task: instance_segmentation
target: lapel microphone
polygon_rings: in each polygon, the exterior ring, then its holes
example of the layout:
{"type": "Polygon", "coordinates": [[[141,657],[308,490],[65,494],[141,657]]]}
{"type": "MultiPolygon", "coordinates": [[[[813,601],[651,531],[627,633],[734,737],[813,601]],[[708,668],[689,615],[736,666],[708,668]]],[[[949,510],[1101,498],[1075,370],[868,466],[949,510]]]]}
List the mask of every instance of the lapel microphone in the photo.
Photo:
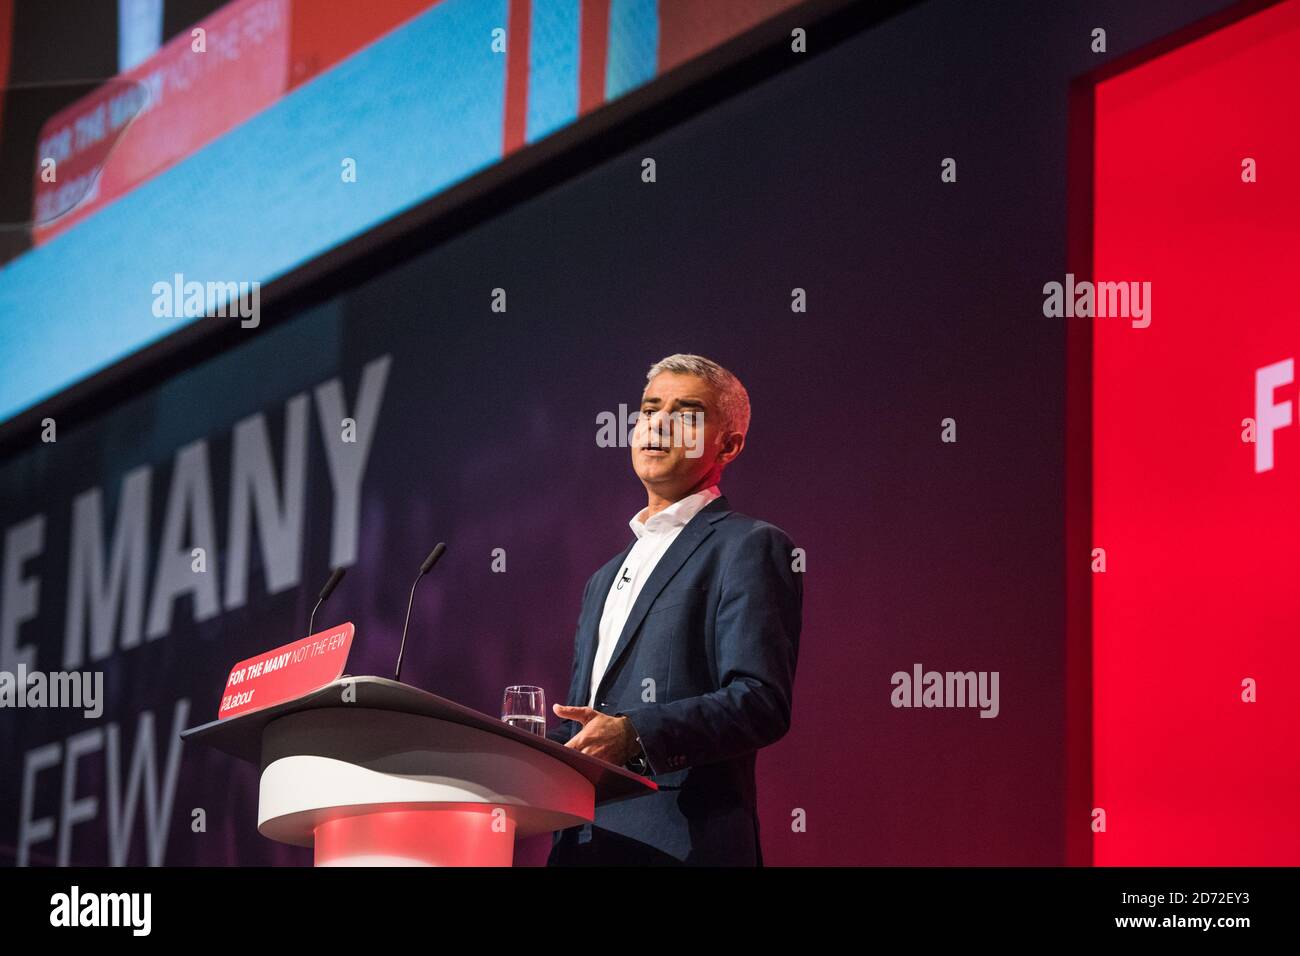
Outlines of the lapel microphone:
{"type": "Polygon", "coordinates": [[[625,583],[630,583],[631,579],[627,573],[628,569],[626,566],[623,570],[622,575],[618,580],[615,586],[615,590],[621,590],[621,589],[625,583]]]}

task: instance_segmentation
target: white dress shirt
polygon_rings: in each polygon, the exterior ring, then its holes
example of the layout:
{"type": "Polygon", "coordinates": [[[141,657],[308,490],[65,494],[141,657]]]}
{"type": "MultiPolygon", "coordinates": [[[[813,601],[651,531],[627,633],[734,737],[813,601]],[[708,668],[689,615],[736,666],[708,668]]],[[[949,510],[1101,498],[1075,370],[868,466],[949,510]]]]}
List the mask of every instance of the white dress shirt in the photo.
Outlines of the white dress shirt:
{"type": "Polygon", "coordinates": [[[628,522],[637,540],[617,572],[607,596],[599,626],[598,641],[591,678],[591,694],[587,706],[595,708],[597,690],[638,595],[660,559],[688,522],[702,509],[722,493],[715,485],[673,503],[647,520],[642,518],[647,509],[643,509],[628,522]]]}

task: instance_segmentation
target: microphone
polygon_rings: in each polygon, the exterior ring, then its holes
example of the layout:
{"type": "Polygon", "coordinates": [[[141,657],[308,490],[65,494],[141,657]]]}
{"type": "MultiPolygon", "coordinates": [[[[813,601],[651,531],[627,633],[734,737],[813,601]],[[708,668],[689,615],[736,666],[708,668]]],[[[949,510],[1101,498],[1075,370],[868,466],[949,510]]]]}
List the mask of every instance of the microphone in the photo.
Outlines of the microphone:
{"type": "Polygon", "coordinates": [[[313,633],[315,613],[324,602],[332,593],[346,573],[344,568],[338,568],[333,571],[319,594],[318,599],[313,608],[309,620],[308,637],[313,633]]]}
{"type": "Polygon", "coordinates": [[[420,566],[419,572],[411,588],[398,658],[396,667],[394,681],[400,681],[400,673],[415,589],[419,582],[433,567],[446,551],[445,543],[440,542],[433,549],[420,566]]]}

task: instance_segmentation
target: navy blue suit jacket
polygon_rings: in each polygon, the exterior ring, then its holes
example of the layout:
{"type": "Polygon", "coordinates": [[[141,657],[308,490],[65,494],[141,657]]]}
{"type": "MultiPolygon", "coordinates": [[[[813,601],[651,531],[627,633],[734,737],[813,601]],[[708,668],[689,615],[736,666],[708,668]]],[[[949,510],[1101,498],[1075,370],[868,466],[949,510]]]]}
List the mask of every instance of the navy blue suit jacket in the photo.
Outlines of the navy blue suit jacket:
{"type": "MultiPolygon", "coordinates": [[[[802,574],[792,570],[794,544],[780,528],[730,510],[726,497],[719,497],[697,513],[663,554],[637,597],[597,691],[595,705],[601,713],[627,715],[641,738],[658,792],[596,807],[594,823],[556,833],[547,865],[762,865],[754,776],[757,751],[782,737],[789,728],[802,606],[802,574]]],[[[578,622],[568,704],[586,706],[590,698],[590,679],[605,599],[634,542],[588,579],[578,622]]],[[[566,720],[547,735],[565,744],[582,726],[566,720]]]]}

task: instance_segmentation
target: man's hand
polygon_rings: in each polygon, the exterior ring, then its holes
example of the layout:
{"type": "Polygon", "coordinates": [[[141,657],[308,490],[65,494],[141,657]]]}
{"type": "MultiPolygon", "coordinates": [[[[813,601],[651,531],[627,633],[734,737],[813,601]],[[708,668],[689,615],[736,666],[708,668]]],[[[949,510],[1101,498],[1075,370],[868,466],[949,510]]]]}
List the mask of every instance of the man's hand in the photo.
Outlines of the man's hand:
{"type": "Polygon", "coordinates": [[[564,745],[621,767],[640,751],[631,722],[626,716],[611,717],[589,707],[553,704],[554,712],[562,719],[579,721],[584,727],[564,745]]]}

